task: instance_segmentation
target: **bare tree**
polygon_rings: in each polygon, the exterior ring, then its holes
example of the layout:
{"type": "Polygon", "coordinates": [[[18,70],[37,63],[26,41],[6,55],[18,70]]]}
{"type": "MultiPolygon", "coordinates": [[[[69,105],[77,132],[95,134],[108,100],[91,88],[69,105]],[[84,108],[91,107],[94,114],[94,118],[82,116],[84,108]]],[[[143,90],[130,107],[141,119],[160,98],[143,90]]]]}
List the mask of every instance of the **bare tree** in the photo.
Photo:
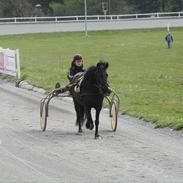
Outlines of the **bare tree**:
{"type": "Polygon", "coordinates": [[[10,17],[14,16],[18,17],[27,16],[31,16],[32,14],[33,9],[32,5],[31,0],[0,0],[0,13],[1,13],[0,15],[6,17],[10,17]]]}

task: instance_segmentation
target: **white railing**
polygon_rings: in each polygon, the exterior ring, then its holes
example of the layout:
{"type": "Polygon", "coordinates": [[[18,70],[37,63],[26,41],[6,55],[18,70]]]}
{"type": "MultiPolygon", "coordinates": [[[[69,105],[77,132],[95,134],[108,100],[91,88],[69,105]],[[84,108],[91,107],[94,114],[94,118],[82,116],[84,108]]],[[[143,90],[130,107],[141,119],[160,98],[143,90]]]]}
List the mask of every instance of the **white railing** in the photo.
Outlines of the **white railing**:
{"type": "MultiPolygon", "coordinates": [[[[104,21],[109,20],[107,21],[124,20],[128,20],[133,19],[131,20],[138,19],[157,19],[176,18],[183,18],[183,12],[166,12],[162,13],[155,13],[137,14],[133,14],[115,15],[88,15],[87,17],[87,21],[104,21]]],[[[52,23],[71,22],[81,22],[85,20],[85,16],[58,16],[54,17],[22,17],[4,18],[0,18],[0,24],[14,24],[19,23],[17,24],[32,23],[52,23]]]]}

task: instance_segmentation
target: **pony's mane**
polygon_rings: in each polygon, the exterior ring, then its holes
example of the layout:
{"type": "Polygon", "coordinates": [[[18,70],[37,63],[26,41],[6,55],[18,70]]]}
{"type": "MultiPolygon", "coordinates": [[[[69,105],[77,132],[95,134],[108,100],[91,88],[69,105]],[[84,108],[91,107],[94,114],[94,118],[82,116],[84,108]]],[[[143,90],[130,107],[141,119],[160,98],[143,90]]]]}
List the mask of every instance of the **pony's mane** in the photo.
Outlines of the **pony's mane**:
{"type": "Polygon", "coordinates": [[[86,85],[85,86],[91,83],[92,82],[92,78],[94,74],[94,72],[95,72],[97,67],[95,66],[90,66],[86,71],[85,75],[84,73],[84,78],[82,83],[84,84],[82,85],[86,85]]]}
{"type": "Polygon", "coordinates": [[[95,72],[96,68],[96,66],[90,66],[86,71],[85,75],[87,76],[94,72],[95,72]]]}
{"type": "Polygon", "coordinates": [[[103,72],[103,69],[107,69],[108,65],[108,62],[101,61],[99,62],[98,62],[96,66],[92,66],[87,69],[85,75],[84,73],[84,78],[82,82],[82,85],[86,87],[90,87],[88,86],[98,83],[98,81],[97,81],[100,77],[100,73],[103,72]]]}

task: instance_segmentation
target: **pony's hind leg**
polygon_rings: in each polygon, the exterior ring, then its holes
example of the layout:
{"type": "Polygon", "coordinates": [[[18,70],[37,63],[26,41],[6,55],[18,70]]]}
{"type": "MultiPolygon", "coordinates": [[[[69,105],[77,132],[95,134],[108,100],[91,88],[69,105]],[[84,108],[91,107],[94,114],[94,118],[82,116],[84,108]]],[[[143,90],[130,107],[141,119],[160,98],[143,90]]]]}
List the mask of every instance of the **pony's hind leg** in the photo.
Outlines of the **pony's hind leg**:
{"type": "Polygon", "coordinates": [[[91,113],[91,108],[85,108],[85,111],[87,120],[86,124],[86,128],[92,130],[94,127],[92,118],[91,113]]]}

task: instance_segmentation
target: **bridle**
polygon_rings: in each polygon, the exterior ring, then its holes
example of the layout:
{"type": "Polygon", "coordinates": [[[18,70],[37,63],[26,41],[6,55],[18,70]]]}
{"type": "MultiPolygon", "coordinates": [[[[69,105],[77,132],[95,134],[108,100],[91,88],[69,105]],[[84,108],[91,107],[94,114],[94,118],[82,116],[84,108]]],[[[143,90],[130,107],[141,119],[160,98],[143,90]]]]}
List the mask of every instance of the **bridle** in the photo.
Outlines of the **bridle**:
{"type": "MultiPolygon", "coordinates": [[[[95,93],[88,92],[80,93],[81,98],[83,96],[102,96],[100,95],[104,96],[105,94],[106,93],[107,93],[108,86],[107,79],[106,79],[102,82],[99,81],[100,80],[102,76],[98,75],[98,77],[97,75],[98,79],[96,79],[98,82],[92,85],[95,89],[96,87],[98,91],[99,92],[95,93]]],[[[105,73],[106,75],[107,77],[107,73],[105,73]]],[[[100,70],[99,72],[101,72],[100,70]]],[[[81,83],[80,84],[81,86],[81,83]]]]}

